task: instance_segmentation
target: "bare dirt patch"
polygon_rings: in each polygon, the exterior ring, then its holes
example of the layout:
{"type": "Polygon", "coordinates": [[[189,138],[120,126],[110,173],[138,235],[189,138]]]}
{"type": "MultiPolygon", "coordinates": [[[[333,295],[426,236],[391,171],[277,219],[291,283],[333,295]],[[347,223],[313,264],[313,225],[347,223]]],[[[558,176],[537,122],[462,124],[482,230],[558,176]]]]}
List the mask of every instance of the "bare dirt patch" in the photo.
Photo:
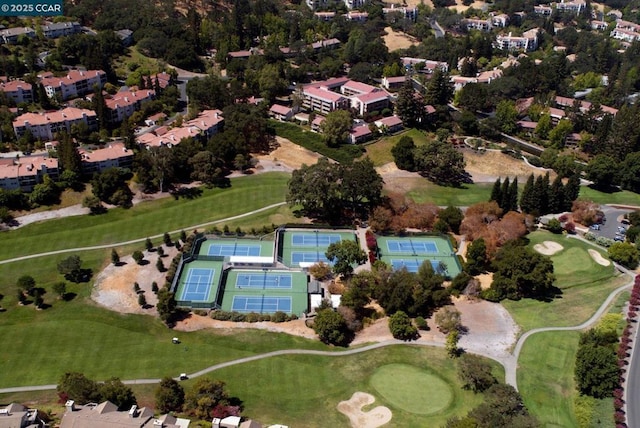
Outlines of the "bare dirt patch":
{"type": "Polygon", "coordinates": [[[603,257],[599,252],[593,249],[588,249],[588,252],[594,261],[599,264],[603,266],[608,266],[612,263],[611,262],[603,257]]]}
{"type": "MultiPolygon", "coordinates": [[[[109,265],[97,276],[91,298],[99,304],[111,310],[123,313],[132,313],[156,315],[157,296],[152,292],[152,283],[156,282],[160,288],[164,285],[166,278],[166,272],[159,272],[156,267],[157,253],[144,251],[145,260],[149,262],[145,265],[139,265],[129,256],[121,257],[120,266],[109,265]],[[134,290],[134,285],[137,281],[140,287],[140,293],[144,294],[149,307],[145,309],[138,304],[138,295],[134,290]]],[[[177,250],[174,246],[170,247],[163,246],[166,255],[162,258],[165,268],[169,265],[173,257],[177,254],[177,250]]]]}
{"type": "MultiPolygon", "coordinates": [[[[465,170],[470,174],[474,182],[493,182],[499,177],[505,178],[508,177],[517,177],[520,182],[524,183],[532,172],[535,176],[545,174],[547,170],[542,170],[528,165],[523,161],[514,158],[498,151],[489,151],[482,153],[475,152],[470,150],[464,150],[463,154],[466,164],[465,170]]],[[[555,176],[552,171],[549,176],[553,180],[555,176]]]]}
{"type": "Polygon", "coordinates": [[[362,392],[355,392],[349,400],[340,402],[337,407],[338,410],[349,418],[353,428],[376,428],[386,424],[392,420],[392,413],[390,409],[384,406],[378,406],[366,412],[362,411],[362,407],[375,403],[375,397],[370,394],[362,392]]]}
{"type": "Polygon", "coordinates": [[[563,246],[553,241],[545,241],[541,244],[534,245],[534,250],[544,255],[550,256],[555,254],[563,250],[564,248],[563,246]]]}
{"type": "Polygon", "coordinates": [[[432,0],[405,0],[405,4],[406,3],[408,7],[416,7],[420,5],[420,4],[424,4],[428,6],[432,9],[434,9],[434,6],[432,0]]]}
{"type": "Polygon", "coordinates": [[[461,312],[462,325],[469,330],[460,337],[459,345],[466,350],[500,358],[509,357],[510,349],[516,344],[519,327],[508,312],[502,305],[482,300],[472,300],[462,296],[454,302],[455,307],[461,312]]]}
{"type": "Polygon", "coordinates": [[[481,274],[474,277],[480,282],[481,288],[482,290],[490,288],[491,284],[493,280],[493,274],[494,273],[490,272],[489,273],[481,274]]]}
{"type": "Polygon", "coordinates": [[[242,322],[223,321],[215,320],[207,316],[200,316],[193,313],[183,320],[178,322],[174,329],[178,331],[194,331],[207,328],[211,328],[232,331],[232,329],[258,329],[272,332],[283,333],[313,339],[317,338],[315,331],[305,325],[305,321],[301,319],[283,323],[263,322],[252,323],[242,322]]]}
{"type": "Polygon", "coordinates": [[[312,165],[316,163],[322,156],[293,143],[289,140],[281,137],[275,137],[279,147],[268,154],[255,156],[261,162],[259,163],[271,162],[285,167],[289,171],[300,168],[303,164],[312,165]]]}
{"type": "Polygon", "coordinates": [[[415,38],[402,32],[395,31],[390,27],[386,27],[384,30],[386,34],[383,37],[385,44],[390,52],[401,49],[405,49],[415,45],[419,45],[419,41],[415,38]]]}
{"type": "Polygon", "coordinates": [[[456,5],[449,8],[450,9],[455,9],[458,13],[462,13],[466,11],[470,8],[481,10],[485,7],[485,2],[483,1],[474,1],[471,5],[467,6],[463,4],[462,0],[456,0],[456,5]]]}

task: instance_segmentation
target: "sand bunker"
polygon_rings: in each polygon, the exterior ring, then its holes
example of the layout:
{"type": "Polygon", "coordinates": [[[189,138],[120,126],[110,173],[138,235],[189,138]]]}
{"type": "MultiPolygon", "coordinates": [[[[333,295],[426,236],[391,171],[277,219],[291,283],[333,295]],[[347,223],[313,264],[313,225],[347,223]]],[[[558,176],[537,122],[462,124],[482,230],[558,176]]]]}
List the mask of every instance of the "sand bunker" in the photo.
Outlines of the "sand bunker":
{"type": "Polygon", "coordinates": [[[353,428],[376,428],[386,424],[392,419],[392,413],[389,408],[382,406],[376,407],[367,412],[362,412],[362,407],[369,405],[375,402],[375,397],[370,394],[362,392],[355,392],[349,400],[340,402],[337,407],[338,410],[349,418],[353,428]]]}
{"type": "Polygon", "coordinates": [[[544,255],[550,256],[555,254],[562,250],[563,250],[563,246],[553,241],[545,241],[541,244],[534,245],[534,250],[544,255]]]}
{"type": "Polygon", "coordinates": [[[603,257],[599,252],[593,249],[589,249],[588,252],[594,261],[599,264],[603,266],[608,266],[612,263],[611,262],[603,257]]]}

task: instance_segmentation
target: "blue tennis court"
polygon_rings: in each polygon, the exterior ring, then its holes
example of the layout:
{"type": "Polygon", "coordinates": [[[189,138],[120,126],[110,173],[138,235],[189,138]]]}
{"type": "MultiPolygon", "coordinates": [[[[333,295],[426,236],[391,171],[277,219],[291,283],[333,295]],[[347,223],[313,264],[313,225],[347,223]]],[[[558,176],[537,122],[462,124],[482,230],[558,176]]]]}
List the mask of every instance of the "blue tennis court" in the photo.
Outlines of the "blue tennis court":
{"type": "Polygon", "coordinates": [[[272,313],[279,311],[291,313],[291,297],[251,296],[233,296],[232,311],[243,312],[272,313]]]}
{"type": "Polygon", "coordinates": [[[182,294],[179,300],[188,301],[207,301],[212,283],[212,281],[215,271],[214,269],[193,268],[188,271],[188,273],[182,294]]]}
{"type": "Polygon", "coordinates": [[[292,233],[292,246],[301,247],[299,246],[317,247],[328,246],[333,243],[341,241],[341,236],[338,234],[328,234],[306,233],[292,233]]]}
{"type": "Polygon", "coordinates": [[[292,265],[296,265],[302,262],[306,262],[311,263],[321,262],[321,261],[325,263],[330,264],[330,262],[327,258],[324,253],[322,253],[315,251],[292,251],[291,256],[291,261],[292,265]]]}
{"type": "Polygon", "coordinates": [[[246,273],[238,274],[236,281],[236,288],[241,289],[245,288],[260,289],[292,289],[292,274],[285,274],[266,272],[262,273],[246,273]]]}
{"type": "MultiPolygon", "coordinates": [[[[402,270],[400,269],[405,268],[410,272],[416,273],[424,261],[416,259],[392,259],[391,262],[393,270],[402,270]]],[[[439,272],[439,262],[435,260],[430,260],[430,262],[434,271],[439,272]]]]}
{"type": "Polygon", "coordinates": [[[434,242],[424,241],[402,240],[388,240],[387,243],[388,253],[401,253],[424,254],[437,254],[438,250],[436,245],[434,242]]]}
{"type": "Polygon", "coordinates": [[[227,244],[211,244],[208,249],[207,255],[212,256],[260,256],[261,250],[260,245],[227,244]]]}

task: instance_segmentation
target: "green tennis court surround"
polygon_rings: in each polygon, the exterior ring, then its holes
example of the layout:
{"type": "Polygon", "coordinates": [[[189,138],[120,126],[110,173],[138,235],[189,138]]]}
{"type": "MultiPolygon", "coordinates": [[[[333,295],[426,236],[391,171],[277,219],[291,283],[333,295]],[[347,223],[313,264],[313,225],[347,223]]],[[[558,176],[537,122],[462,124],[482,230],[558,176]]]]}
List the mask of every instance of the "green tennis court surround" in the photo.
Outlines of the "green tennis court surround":
{"type": "Polygon", "coordinates": [[[434,270],[448,278],[453,278],[461,272],[462,268],[449,239],[442,236],[433,235],[435,236],[413,236],[407,237],[385,236],[377,236],[376,238],[379,251],[379,259],[383,261],[396,270],[404,268],[411,272],[417,272],[420,266],[425,262],[429,262],[434,270]]]}

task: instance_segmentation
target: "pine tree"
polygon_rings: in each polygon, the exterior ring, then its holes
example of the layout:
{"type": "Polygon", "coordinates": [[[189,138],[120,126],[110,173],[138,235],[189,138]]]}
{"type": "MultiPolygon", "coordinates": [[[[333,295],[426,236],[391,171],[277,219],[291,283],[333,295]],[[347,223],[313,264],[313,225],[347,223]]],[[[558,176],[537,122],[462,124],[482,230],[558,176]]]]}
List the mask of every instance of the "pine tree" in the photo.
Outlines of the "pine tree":
{"type": "Polygon", "coordinates": [[[76,148],[71,136],[64,131],[63,131],[58,134],[59,144],[57,149],[59,162],[60,162],[60,168],[65,171],[71,171],[77,174],[81,174],[82,162],[80,154],[76,148]]]}
{"type": "Polygon", "coordinates": [[[517,177],[515,177],[509,188],[509,210],[513,211],[517,211],[518,209],[518,181],[517,177]]]}
{"type": "Polygon", "coordinates": [[[422,121],[425,106],[422,100],[416,96],[413,86],[412,79],[408,78],[405,83],[398,92],[398,96],[396,104],[396,112],[403,122],[408,127],[417,127],[422,121]]]}
{"type": "Polygon", "coordinates": [[[511,210],[510,206],[510,195],[509,197],[510,180],[507,176],[505,180],[502,184],[501,191],[501,199],[497,201],[504,214],[511,210]]]}
{"type": "Polygon", "coordinates": [[[565,199],[564,187],[561,180],[560,176],[556,176],[549,190],[549,204],[548,208],[550,213],[558,213],[562,211],[565,204],[565,199]]]}
{"type": "Polygon", "coordinates": [[[547,187],[545,187],[542,176],[538,176],[535,181],[532,194],[531,202],[532,204],[530,212],[534,213],[538,215],[542,215],[546,214],[547,198],[547,187]]]}
{"type": "Polygon", "coordinates": [[[111,260],[113,265],[118,265],[120,261],[120,258],[116,250],[114,249],[112,249],[111,256],[111,260]]]}
{"type": "Polygon", "coordinates": [[[153,244],[150,238],[146,238],[145,245],[145,247],[147,251],[151,251],[153,248],[153,244]]]}
{"type": "Polygon", "coordinates": [[[494,201],[500,204],[502,200],[501,185],[501,180],[499,177],[494,184],[489,201],[494,201]]]}
{"type": "Polygon", "coordinates": [[[437,67],[434,72],[426,87],[425,102],[428,104],[436,106],[446,106],[453,96],[453,87],[450,81],[449,75],[439,67],[437,67]]]}
{"type": "Polygon", "coordinates": [[[532,172],[528,178],[523,190],[520,200],[520,206],[521,210],[525,213],[529,213],[533,211],[533,206],[534,184],[534,176],[532,172]]]}
{"type": "Polygon", "coordinates": [[[563,210],[567,211],[571,209],[572,203],[579,197],[580,189],[580,177],[578,173],[577,173],[570,176],[564,190],[565,196],[565,207],[563,207],[563,210]]]}

